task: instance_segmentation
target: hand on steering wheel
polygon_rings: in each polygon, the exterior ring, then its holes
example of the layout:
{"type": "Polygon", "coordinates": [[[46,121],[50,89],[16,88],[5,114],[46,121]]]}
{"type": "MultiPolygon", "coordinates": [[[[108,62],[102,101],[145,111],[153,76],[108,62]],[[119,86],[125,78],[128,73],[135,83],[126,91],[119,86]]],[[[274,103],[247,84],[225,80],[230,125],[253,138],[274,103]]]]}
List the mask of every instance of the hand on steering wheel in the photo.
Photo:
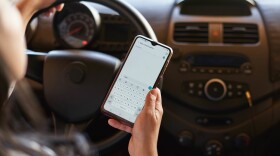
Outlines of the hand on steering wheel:
{"type": "MultiPolygon", "coordinates": [[[[32,16],[35,12],[46,7],[50,6],[54,1],[55,0],[21,0],[17,2],[16,5],[20,12],[22,16],[24,24],[24,28],[25,27],[32,16]]],[[[49,9],[49,11],[44,14],[47,16],[49,16],[56,11],[61,11],[63,8],[64,4],[60,4],[56,6],[49,9]]]]}
{"type": "Polygon", "coordinates": [[[49,10],[49,11],[44,14],[47,16],[49,16],[57,11],[61,11],[63,9],[64,5],[65,4],[60,4],[50,9],[49,10]]]}

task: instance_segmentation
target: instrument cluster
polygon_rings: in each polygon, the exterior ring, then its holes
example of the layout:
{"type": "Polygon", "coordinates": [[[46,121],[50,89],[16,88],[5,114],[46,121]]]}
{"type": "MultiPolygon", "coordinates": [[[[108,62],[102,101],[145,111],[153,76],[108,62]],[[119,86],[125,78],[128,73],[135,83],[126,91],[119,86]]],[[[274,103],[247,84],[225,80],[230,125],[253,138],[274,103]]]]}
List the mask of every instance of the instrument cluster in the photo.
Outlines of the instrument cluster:
{"type": "Polygon", "coordinates": [[[55,36],[59,44],[60,48],[83,49],[81,48],[92,50],[94,50],[111,53],[121,52],[125,52],[128,50],[129,46],[137,32],[135,28],[124,18],[118,14],[111,14],[99,12],[94,6],[90,5],[91,3],[82,2],[78,3],[73,3],[67,4],[61,12],[55,14],[53,21],[53,25],[55,36]]]}

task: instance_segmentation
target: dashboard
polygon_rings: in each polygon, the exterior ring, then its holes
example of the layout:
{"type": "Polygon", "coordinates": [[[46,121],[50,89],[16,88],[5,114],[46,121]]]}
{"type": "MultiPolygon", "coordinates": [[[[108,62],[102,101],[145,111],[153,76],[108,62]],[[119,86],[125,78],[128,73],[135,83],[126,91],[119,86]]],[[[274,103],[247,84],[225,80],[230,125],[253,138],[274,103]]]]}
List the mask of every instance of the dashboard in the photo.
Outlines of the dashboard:
{"type": "Polygon", "coordinates": [[[30,25],[36,25],[36,35],[33,34],[35,30],[29,27],[29,33],[27,33],[30,48],[38,51],[47,52],[53,49],[89,49],[108,53],[117,55],[125,53],[128,49],[130,44],[134,38],[137,34],[136,28],[132,27],[128,20],[121,16],[115,11],[97,4],[83,2],[81,3],[77,3],[66,5],[63,10],[50,17],[46,17],[42,15],[31,22],[30,25]],[[47,30],[50,34],[45,34],[47,30]]]}
{"type": "MultiPolygon", "coordinates": [[[[274,127],[278,125],[280,120],[280,113],[278,93],[280,86],[280,51],[280,2],[273,0],[249,0],[211,1],[195,0],[183,1],[165,0],[161,2],[154,0],[137,1],[133,0],[126,0],[142,13],[148,21],[156,33],[158,40],[172,47],[174,51],[174,55],[165,73],[162,91],[164,111],[164,115],[159,143],[159,153],[163,155],[183,155],[187,152],[194,155],[245,155],[266,155],[267,149],[271,144],[267,144],[260,148],[261,144],[272,138],[265,135],[274,127]]],[[[103,52],[122,59],[134,37],[140,32],[126,19],[113,10],[97,4],[82,2],[70,5],[66,5],[63,11],[50,17],[40,16],[32,21],[27,32],[28,47],[34,51],[47,52],[54,49],[83,49],[103,52]]]]}

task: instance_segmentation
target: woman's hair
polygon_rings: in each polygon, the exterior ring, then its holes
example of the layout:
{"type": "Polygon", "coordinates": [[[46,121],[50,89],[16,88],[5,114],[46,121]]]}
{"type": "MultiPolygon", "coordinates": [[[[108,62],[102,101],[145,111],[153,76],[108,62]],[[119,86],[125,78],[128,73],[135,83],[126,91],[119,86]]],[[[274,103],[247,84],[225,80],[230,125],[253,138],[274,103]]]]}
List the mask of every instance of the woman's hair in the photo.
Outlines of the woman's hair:
{"type": "MultiPolygon", "coordinates": [[[[8,92],[9,86],[3,70],[1,68],[0,71],[0,84],[1,82],[0,89],[0,109],[2,108],[3,104],[6,100],[8,96],[8,92]]],[[[4,67],[2,65],[1,64],[0,68],[4,67]]]]}

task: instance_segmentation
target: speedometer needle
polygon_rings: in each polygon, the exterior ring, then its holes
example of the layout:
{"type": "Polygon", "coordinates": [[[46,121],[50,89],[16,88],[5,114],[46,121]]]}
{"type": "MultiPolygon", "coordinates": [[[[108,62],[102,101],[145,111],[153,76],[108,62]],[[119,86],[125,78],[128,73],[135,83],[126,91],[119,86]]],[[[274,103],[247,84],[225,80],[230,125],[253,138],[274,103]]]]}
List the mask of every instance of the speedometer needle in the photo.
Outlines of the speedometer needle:
{"type": "Polygon", "coordinates": [[[78,27],[74,29],[73,29],[70,31],[68,33],[69,36],[75,34],[75,33],[80,31],[82,28],[83,27],[78,27]]]}

